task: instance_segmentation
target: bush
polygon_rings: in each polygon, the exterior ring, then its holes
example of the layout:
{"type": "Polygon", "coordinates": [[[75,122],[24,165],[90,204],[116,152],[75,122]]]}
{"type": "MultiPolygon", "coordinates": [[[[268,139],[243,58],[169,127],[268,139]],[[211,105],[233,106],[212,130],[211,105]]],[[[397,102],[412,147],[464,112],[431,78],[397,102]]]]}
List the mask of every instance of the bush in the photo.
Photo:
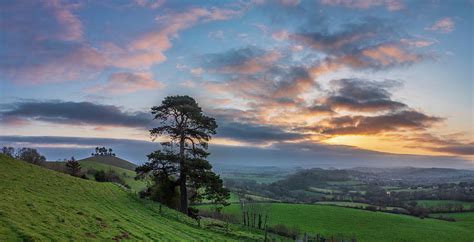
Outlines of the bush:
{"type": "Polygon", "coordinates": [[[114,170],[109,170],[106,172],[102,170],[98,170],[100,171],[95,171],[94,175],[94,179],[99,182],[112,182],[120,184],[126,187],[129,187],[114,170]]]}
{"type": "Polygon", "coordinates": [[[269,232],[277,234],[283,236],[295,239],[297,239],[297,238],[300,233],[300,232],[299,228],[296,227],[290,228],[283,224],[278,224],[268,228],[268,230],[269,232]]]}
{"type": "Polygon", "coordinates": [[[46,158],[42,155],[35,149],[29,148],[21,148],[18,152],[16,157],[21,160],[25,161],[32,164],[38,165],[42,165],[46,162],[46,158]]]}

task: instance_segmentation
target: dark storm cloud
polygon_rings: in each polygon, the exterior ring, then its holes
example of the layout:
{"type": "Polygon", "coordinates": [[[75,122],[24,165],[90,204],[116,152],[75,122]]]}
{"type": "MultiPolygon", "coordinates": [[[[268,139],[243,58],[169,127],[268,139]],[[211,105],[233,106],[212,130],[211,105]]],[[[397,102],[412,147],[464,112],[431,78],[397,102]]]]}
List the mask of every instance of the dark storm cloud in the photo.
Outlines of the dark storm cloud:
{"type": "Polygon", "coordinates": [[[403,103],[391,100],[391,94],[388,89],[399,86],[401,83],[394,81],[385,81],[379,82],[357,79],[342,79],[331,82],[336,88],[332,95],[328,96],[325,101],[326,105],[334,109],[341,109],[351,111],[359,111],[370,112],[379,111],[396,110],[408,107],[403,103]]]}
{"type": "Polygon", "coordinates": [[[144,112],[125,112],[118,107],[113,105],[106,105],[96,104],[89,102],[68,102],[55,100],[53,101],[32,101],[20,102],[4,105],[0,113],[0,118],[3,120],[14,119],[33,120],[54,123],[80,125],[105,125],[131,127],[147,127],[150,125],[152,118],[151,114],[144,112]]]}
{"type": "Polygon", "coordinates": [[[409,110],[395,113],[391,113],[377,116],[343,116],[326,119],[321,122],[327,125],[324,127],[318,127],[315,129],[324,134],[332,135],[371,134],[375,134],[394,131],[419,130],[423,130],[443,120],[442,118],[430,116],[424,114],[416,111],[407,111],[409,110]]]}

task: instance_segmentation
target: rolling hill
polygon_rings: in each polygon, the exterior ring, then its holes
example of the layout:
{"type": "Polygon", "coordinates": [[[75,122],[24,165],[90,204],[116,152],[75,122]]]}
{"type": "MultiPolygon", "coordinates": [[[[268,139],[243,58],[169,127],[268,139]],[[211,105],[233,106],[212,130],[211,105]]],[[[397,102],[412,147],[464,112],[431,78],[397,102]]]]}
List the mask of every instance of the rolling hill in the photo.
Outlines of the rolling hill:
{"type": "Polygon", "coordinates": [[[219,223],[215,221],[202,221],[202,227],[198,227],[194,221],[172,210],[163,208],[161,213],[157,203],[139,199],[134,195],[111,183],[102,183],[78,178],[30,164],[15,159],[0,155],[0,217],[0,241],[25,240],[106,240],[115,239],[183,241],[181,240],[215,240],[219,241],[238,240],[250,240],[263,239],[260,233],[232,228],[228,231],[219,231],[217,226],[209,226],[210,223],[219,223]]]}
{"type": "Polygon", "coordinates": [[[81,162],[94,162],[103,164],[108,165],[110,165],[118,167],[129,170],[134,171],[137,166],[137,165],[134,164],[130,162],[115,156],[93,156],[86,158],[78,161],[81,162]]]}

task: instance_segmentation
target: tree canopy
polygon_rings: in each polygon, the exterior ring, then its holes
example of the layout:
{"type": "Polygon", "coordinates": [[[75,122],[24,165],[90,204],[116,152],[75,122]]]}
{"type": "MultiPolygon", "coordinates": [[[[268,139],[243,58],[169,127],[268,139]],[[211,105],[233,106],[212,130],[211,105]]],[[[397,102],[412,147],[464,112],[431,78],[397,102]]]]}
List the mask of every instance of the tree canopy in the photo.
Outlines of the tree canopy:
{"type": "Polygon", "coordinates": [[[229,195],[228,189],[223,188],[223,183],[219,176],[212,172],[212,165],[205,159],[210,155],[207,151],[209,142],[214,134],[216,134],[217,124],[214,118],[204,115],[202,110],[194,99],[188,96],[169,96],[164,99],[160,106],[155,106],[151,108],[151,112],[159,123],[158,127],[151,129],[150,134],[155,139],[159,137],[168,139],[160,144],[160,149],[148,155],[149,161],[136,169],[139,178],[149,175],[153,177],[156,185],[162,188],[166,185],[170,194],[175,187],[179,187],[179,210],[184,213],[188,213],[188,201],[194,202],[204,199],[225,205],[229,195]]]}

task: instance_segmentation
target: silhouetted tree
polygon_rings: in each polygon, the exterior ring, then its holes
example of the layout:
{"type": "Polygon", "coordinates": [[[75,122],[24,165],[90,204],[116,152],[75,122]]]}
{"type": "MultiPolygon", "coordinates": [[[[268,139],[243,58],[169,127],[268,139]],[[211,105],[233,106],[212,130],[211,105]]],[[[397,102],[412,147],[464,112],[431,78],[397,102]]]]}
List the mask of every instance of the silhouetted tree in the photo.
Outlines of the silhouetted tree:
{"type": "Polygon", "coordinates": [[[20,148],[22,149],[18,150],[16,157],[17,158],[26,162],[38,165],[42,165],[46,160],[44,156],[40,154],[39,154],[37,150],[32,148],[20,148]]]}
{"type": "Polygon", "coordinates": [[[15,152],[13,147],[4,147],[6,146],[2,147],[1,153],[10,157],[14,157],[14,152],[15,152]]]}
{"type": "Polygon", "coordinates": [[[66,166],[67,173],[73,176],[80,176],[81,167],[78,161],[73,157],[71,157],[71,159],[67,161],[65,166],[66,166]]]}
{"type": "Polygon", "coordinates": [[[172,181],[172,177],[177,177],[174,185],[179,186],[180,206],[180,211],[184,213],[188,213],[188,201],[198,201],[202,199],[209,199],[215,202],[226,205],[229,194],[228,190],[223,187],[223,183],[219,176],[212,172],[210,163],[206,159],[210,153],[207,152],[208,142],[216,131],[217,126],[215,119],[204,115],[201,109],[195,100],[188,96],[170,96],[165,98],[160,106],[155,106],[151,109],[155,120],[159,121],[159,126],[149,131],[153,138],[162,137],[169,138],[170,141],[161,143],[161,150],[156,151],[147,156],[149,161],[136,169],[139,178],[150,174],[155,177],[158,182],[168,181],[172,181]],[[192,193],[188,199],[188,190],[192,193]]]}

